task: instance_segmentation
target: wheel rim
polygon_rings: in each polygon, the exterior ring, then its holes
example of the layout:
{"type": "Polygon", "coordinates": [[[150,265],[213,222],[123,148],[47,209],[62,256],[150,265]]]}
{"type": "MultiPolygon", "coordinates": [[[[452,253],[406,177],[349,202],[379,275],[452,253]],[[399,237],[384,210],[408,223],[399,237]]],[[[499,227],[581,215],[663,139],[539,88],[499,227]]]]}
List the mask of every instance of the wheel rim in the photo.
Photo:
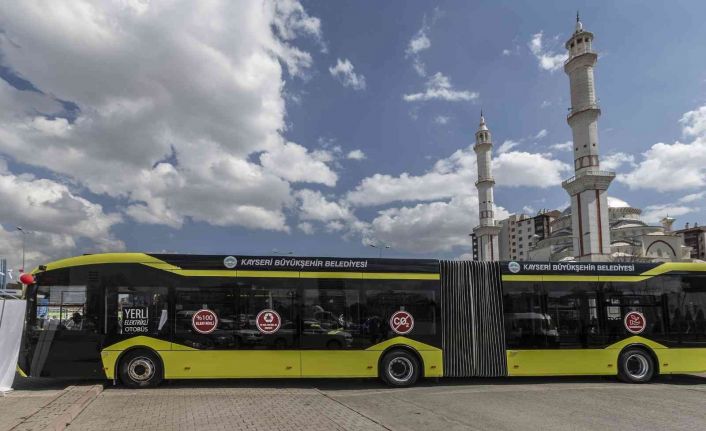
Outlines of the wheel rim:
{"type": "Polygon", "coordinates": [[[639,380],[643,379],[649,372],[650,368],[649,363],[647,359],[644,355],[638,354],[632,354],[627,357],[626,362],[626,371],[629,376],[634,379],[639,380]]]}
{"type": "Polygon", "coordinates": [[[146,357],[138,357],[131,360],[128,365],[128,375],[131,380],[138,382],[144,382],[150,380],[154,376],[155,372],[155,366],[152,360],[146,357]]]}
{"type": "Polygon", "coordinates": [[[403,357],[396,357],[389,362],[388,367],[388,376],[394,381],[400,383],[404,383],[410,380],[414,372],[414,366],[412,363],[412,361],[407,358],[403,357]]]}

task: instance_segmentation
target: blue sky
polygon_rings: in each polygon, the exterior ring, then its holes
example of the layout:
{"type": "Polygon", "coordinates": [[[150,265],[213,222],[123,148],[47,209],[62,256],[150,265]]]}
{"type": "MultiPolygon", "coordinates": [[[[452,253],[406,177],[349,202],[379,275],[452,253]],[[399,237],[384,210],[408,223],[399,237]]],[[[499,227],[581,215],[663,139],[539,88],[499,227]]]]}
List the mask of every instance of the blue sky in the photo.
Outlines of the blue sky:
{"type": "Polygon", "coordinates": [[[706,30],[694,17],[706,14],[704,2],[649,3],[635,2],[301,2],[292,0],[276,2],[214,2],[170,4],[53,2],[50,8],[29,2],[0,8],[0,197],[0,253],[16,262],[20,237],[13,226],[27,226],[31,262],[89,252],[115,250],[269,254],[276,250],[302,255],[375,256],[371,243],[391,245],[385,256],[456,257],[470,251],[467,236],[477,221],[473,140],[482,108],[495,142],[495,198],[499,214],[563,207],[569,201],[559,182],[572,175],[571,151],[564,151],[572,135],[565,118],[569,104],[568,79],[561,68],[564,42],[573,30],[577,8],[585,28],[595,34],[594,47],[600,54],[595,82],[602,112],[599,134],[603,166],[619,173],[608,194],[642,208],[649,223],[667,214],[677,217],[677,228],[686,222],[706,224],[706,63],[703,46],[706,30]]]}

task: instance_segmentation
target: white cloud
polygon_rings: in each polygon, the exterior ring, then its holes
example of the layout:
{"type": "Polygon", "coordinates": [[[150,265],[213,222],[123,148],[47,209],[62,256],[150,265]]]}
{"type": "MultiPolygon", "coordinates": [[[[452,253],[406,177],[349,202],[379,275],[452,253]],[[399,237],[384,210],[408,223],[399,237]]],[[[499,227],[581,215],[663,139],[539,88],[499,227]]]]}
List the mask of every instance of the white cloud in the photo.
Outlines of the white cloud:
{"type": "Polygon", "coordinates": [[[540,105],[540,108],[546,108],[552,105],[552,103],[551,102],[547,100],[543,100],[540,105]]]}
{"type": "Polygon", "coordinates": [[[434,123],[440,125],[445,125],[449,123],[450,119],[450,117],[449,116],[439,115],[434,118],[434,123]]]}
{"type": "MultiPolygon", "coordinates": [[[[374,206],[397,202],[431,201],[451,198],[475,192],[474,184],[477,178],[477,170],[475,154],[471,147],[455,151],[449,158],[438,160],[430,170],[421,175],[412,175],[406,172],[396,176],[379,173],[364,179],[346,196],[346,200],[356,206],[374,206]]],[[[569,166],[544,154],[511,151],[498,155],[493,161],[493,175],[498,186],[515,187],[523,186],[544,188],[559,185],[563,174],[572,171],[569,166]]]]}
{"type": "Polygon", "coordinates": [[[661,192],[702,188],[706,185],[706,105],[695,110],[685,113],[681,120],[684,136],[693,137],[692,141],[688,143],[676,142],[672,144],[658,143],[642,154],[642,158],[633,170],[625,174],[618,175],[617,180],[627,185],[632,189],[653,189],[661,192]]]}
{"type": "Polygon", "coordinates": [[[616,153],[608,154],[600,160],[600,167],[605,170],[614,171],[624,165],[635,166],[635,159],[633,155],[628,154],[621,152],[616,153]]]}
{"type": "MultiPolygon", "coordinates": [[[[477,224],[478,216],[478,201],[475,195],[455,196],[448,201],[439,201],[427,203],[421,203],[414,206],[387,209],[379,212],[378,216],[374,218],[367,233],[369,237],[390,245],[393,249],[415,253],[446,252],[450,251],[457,247],[470,248],[470,234],[473,226],[477,224]]],[[[496,208],[496,217],[501,218],[507,217],[508,212],[501,208],[496,208]]]]}
{"type": "Polygon", "coordinates": [[[278,0],[274,2],[277,12],[274,16],[273,23],[279,34],[285,40],[292,40],[301,35],[308,35],[313,36],[317,41],[322,41],[322,37],[321,24],[318,18],[309,16],[301,4],[295,0],[278,0]]]}
{"type": "Polygon", "coordinates": [[[343,87],[350,87],[356,90],[362,90],[366,88],[366,84],[365,77],[361,74],[355,74],[353,64],[347,59],[341,60],[339,57],[335,66],[329,68],[329,73],[345,86],[343,87]]]}
{"type": "Polygon", "coordinates": [[[286,129],[285,74],[304,76],[313,59],[291,43],[301,35],[321,41],[321,25],[317,18],[309,16],[298,1],[223,3],[196,2],[184,14],[179,4],[143,3],[138,9],[131,3],[90,3],[90,7],[73,1],[56,1],[40,6],[27,2],[0,6],[3,31],[0,35],[3,63],[46,93],[19,91],[0,80],[0,153],[11,154],[18,162],[48,169],[96,193],[123,201],[126,213],[138,221],[179,227],[188,219],[224,226],[238,226],[287,231],[284,209],[293,203],[291,181],[334,185],[338,177],[321,154],[285,140],[281,134],[286,129]],[[63,118],[61,105],[54,97],[73,102],[80,108],[72,124],[63,118]]]}
{"type": "Polygon", "coordinates": [[[534,137],[534,139],[541,139],[547,136],[548,133],[546,129],[541,129],[534,137]]]}
{"type": "Polygon", "coordinates": [[[679,202],[684,203],[688,203],[700,201],[706,201],[706,192],[698,192],[700,193],[695,193],[687,195],[679,199],[679,202]]]}
{"type": "Polygon", "coordinates": [[[334,186],[338,179],[337,174],[325,163],[332,161],[333,157],[329,151],[322,150],[310,152],[304,147],[294,143],[289,142],[268,152],[263,153],[260,157],[260,162],[264,168],[274,173],[283,179],[294,182],[301,182],[318,183],[330,186],[334,186]]]}
{"type": "Polygon", "coordinates": [[[356,160],[362,160],[366,159],[366,155],[365,154],[362,150],[358,149],[350,151],[347,155],[347,159],[356,160]]]}
{"type": "Polygon", "coordinates": [[[15,175],[8,171],[6,167],[0,166],[0,219],[5,227],[0,226],[0,256],[7,257],[12,268],[20,267],[21,234],[15,230],[15,226],[21,225],[27,233],[27,268],[62,257],[68,257],[81,251],[122,251],[125,247],[124,243],[116,238],[111,229],[116,225],[124,219],[117,213],[106,213],[101,205],[89,201],[73,193],[66,185],[47,179],[39,179],[29,174],[15,175]]]}
{"type": "Polygon", "coordinates": [[[480,95],[476,92],[472,92],[465,90],[458,90],[454,89],[448,77],[444,76],[441,72],[437,72],[436,74],[429,78],[425,85],[425,91],[417,93],[407,94],[403,95],[403,101],[411,102],[435,100],[454,101],[469,101],[477,99],[480,95]]]}
{"type": "Polygon", "coordinates": [[[498,154],[500,154],[505,153],[509,151],[520,144],[520,142],[509,140],[505,140],[500,146],[498,149],[498,154]]]}
{"type": "Polygon", "coordinates": [[[625,201],[621,199],[611,196],[607,196],[607,201],[608,207],[613,208],[619,208],[630,207],[630,205],[625,201]]]}
{"type": "Polygon", "coordinates": [[[352,214],[346,204],[343,204],[327,200],[319,191],[304,189],[296,192],[296,196],[300,202],[300,219],[327,222],[335,220],[347,220],[352,219],[352,214]]]}
{"type": "Polygon", "coordinates": [[[534,187],[545,188],[560,185],[564,174],[573,171],[570,166],[558,160],[549,158],[549,156],[541,154],[515,151],[500,154],[493,161],[493,174],[499,186],[518,187],[534,187]]]}
{"type": "Polygon", "coordinates": [[[306,222],[302,222],[297,225],[297,226],[303,233],[307,235],[311,235],[315,233],[316,231],[312,223],[306,222]]]}
{"type": "MultiPolygon", "coordinates": [[[[427,23],[427,17],[425,14],[422,25],[409,42],[405,51],[405,58],[411,58],[413,63],[413,68],[419,76],[426,76],[426,64],[421,60],[420,53],[431,48],[431,41],[428,35],[430,28],[430,24],[427,23]]],[[[431,24],[432,26],[443,13],[437,7],[433,12],[431,20],[431,24]]]]}
{"type": "Polygon", "coordinates": [[[411,57],[413,61],[413,67],[419,76],[426,76],[426,64],[420,59],[419,53],[431,47],[431,42],[426,33],[428,31],[428,27],[425,23],[412,39],[411,39],[405,52],[405,57],[411,57]]]}
{"type": "Polygon", "coordinates": [[[545,49],[543,42],[543,32],[541,31],[533,35],[528,45],[531,52],[538,61],[539,66],[541,69],[553,72],[560,69],[568,58],[568,54],[565,53],[561,54],[557,54],[550,50],[545,49]]]}
{"type": "Polygon", "coordinates": [[[448,158],[439,160],[427,173],[417,176],[406,173],[396,176],[378,173],[361,181],[356,188],[347,194],[346,200],[357,206],[372,206],[395,202],[429,201],[448,198],[466,193],[470,189],[474,189],[473,185],[476,178],[475,155],[471,148],[457,150],[448,158]]]}
{"type": "Polygon", "coordinates": [[[664,204],[650,205],[644,208],[641,217],[645,222],[652,223],[657,223],[665,216],[676,217],[692,213],[699,210],[699,208],[689,207],[689,206],[670,203],[668,204],[664,204]]]}
{"type": "Polygon", "coordinates": [[[695,110],[685,113],[679,121],[683,126],[683,133],[687,136],[706,136],[706,106],[703,106],[695,110]]]}
{"type": "Polygon", "coordinates": [[[415,55],[422,51],[429,49],[431,46],[431,42],[426,33],[428,30],[428,25],[423,25],[410,41],[407,48],[405,52],[406,55],[409,56],[415,55]]]}
{"type": "Polygon", "coordinates": [[[573,142],[571,141],[567,141],[563,143],[557,143],[550,146],[550,149],[561,151],[571,151],[573,147],[573,142]]]}
{"type": "Polygon", "coordinates": [[[654,189],[660,191],[669,191],[689,189],[706,186],[706,140],[701,139],[688,144],[677,142],[670,144],[659,143],[652,146],[647,152],[643,153],[643,159],[633,171],[618,176],[618,180],[626,184],[633,189],[654,189]]]}
{"type": "Polygon", "coordinates": [[[511,53],[512,52],[508,49],[503,49],[502,51],[502,55],[507,56],[509,56],[511,53]]]}

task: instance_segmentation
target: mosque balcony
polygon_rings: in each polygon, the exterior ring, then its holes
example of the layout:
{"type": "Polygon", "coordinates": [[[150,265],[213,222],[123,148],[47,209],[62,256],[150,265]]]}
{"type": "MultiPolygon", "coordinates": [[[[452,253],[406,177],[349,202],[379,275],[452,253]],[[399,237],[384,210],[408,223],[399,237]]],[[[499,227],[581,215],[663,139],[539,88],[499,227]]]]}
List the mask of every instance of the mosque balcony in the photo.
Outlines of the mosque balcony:
{"type": "Polygon", "coordinates": [[[575,108],[573,107],[569,108],[567,116],[567,120],[569,120],[574,116],[580,113],[587,111],[591,111],[593,110],[598,111],[599,115],[601,111],[599,105],[596,103],[590,103],[592,104],[583,105],[575,108]]]}
{"type": "Polygon", "coordinates": [[[583,55],[589,54],[592,55],[597,56],[597,54],[590,45],[586,45],[574,48],[571,48],[568,57],[564,62],[564,66],[570,62],[574,59],[583,55]]]}
{"type": "Polygon", "coordinates": [[[586,169],[579,172],[574,176],[562,182],[562,187],[571,195],[573,195],[586,190],[606,190],[616,175],[615,172],[590,169],[586,169]]]}
{"type": "Polygon", "coordinates": [[[483,183],[489,183],[491,186],[495,184],[495,181],[493,177],[487,177],[483,178],[479,178],[475,183],[476,186],[483,183]]]}

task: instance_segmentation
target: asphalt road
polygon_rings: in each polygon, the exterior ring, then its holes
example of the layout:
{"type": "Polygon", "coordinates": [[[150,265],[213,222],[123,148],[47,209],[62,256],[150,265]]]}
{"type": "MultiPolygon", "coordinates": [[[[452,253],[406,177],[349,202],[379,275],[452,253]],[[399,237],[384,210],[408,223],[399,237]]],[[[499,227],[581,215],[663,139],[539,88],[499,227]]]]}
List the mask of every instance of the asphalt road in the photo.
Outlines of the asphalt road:
{"type": "MultiPolygon", "coordinates": [[[[278,380],[175,381],[153,390],[131,390],[109,385],[70,423],[69,430],[145,430],[149,429],[258,430],[514,430],[587,430],[606,429],[633,430],[670,429],[706,430],[706,376],[672,376],[644,385],[623,384],[609,378],[552,378],[452,379],[430,380],[410,389],[389,389],[373,380],[278,380]]],[[[0,413],[22,408],[24,396],[28,405],[36,402],[43,392],[50,394],[56,391],[57,383],[49,381],[45,389],[41,383],[18,383],[18,390],[10,397],[0,398],[0,413]]]]}

